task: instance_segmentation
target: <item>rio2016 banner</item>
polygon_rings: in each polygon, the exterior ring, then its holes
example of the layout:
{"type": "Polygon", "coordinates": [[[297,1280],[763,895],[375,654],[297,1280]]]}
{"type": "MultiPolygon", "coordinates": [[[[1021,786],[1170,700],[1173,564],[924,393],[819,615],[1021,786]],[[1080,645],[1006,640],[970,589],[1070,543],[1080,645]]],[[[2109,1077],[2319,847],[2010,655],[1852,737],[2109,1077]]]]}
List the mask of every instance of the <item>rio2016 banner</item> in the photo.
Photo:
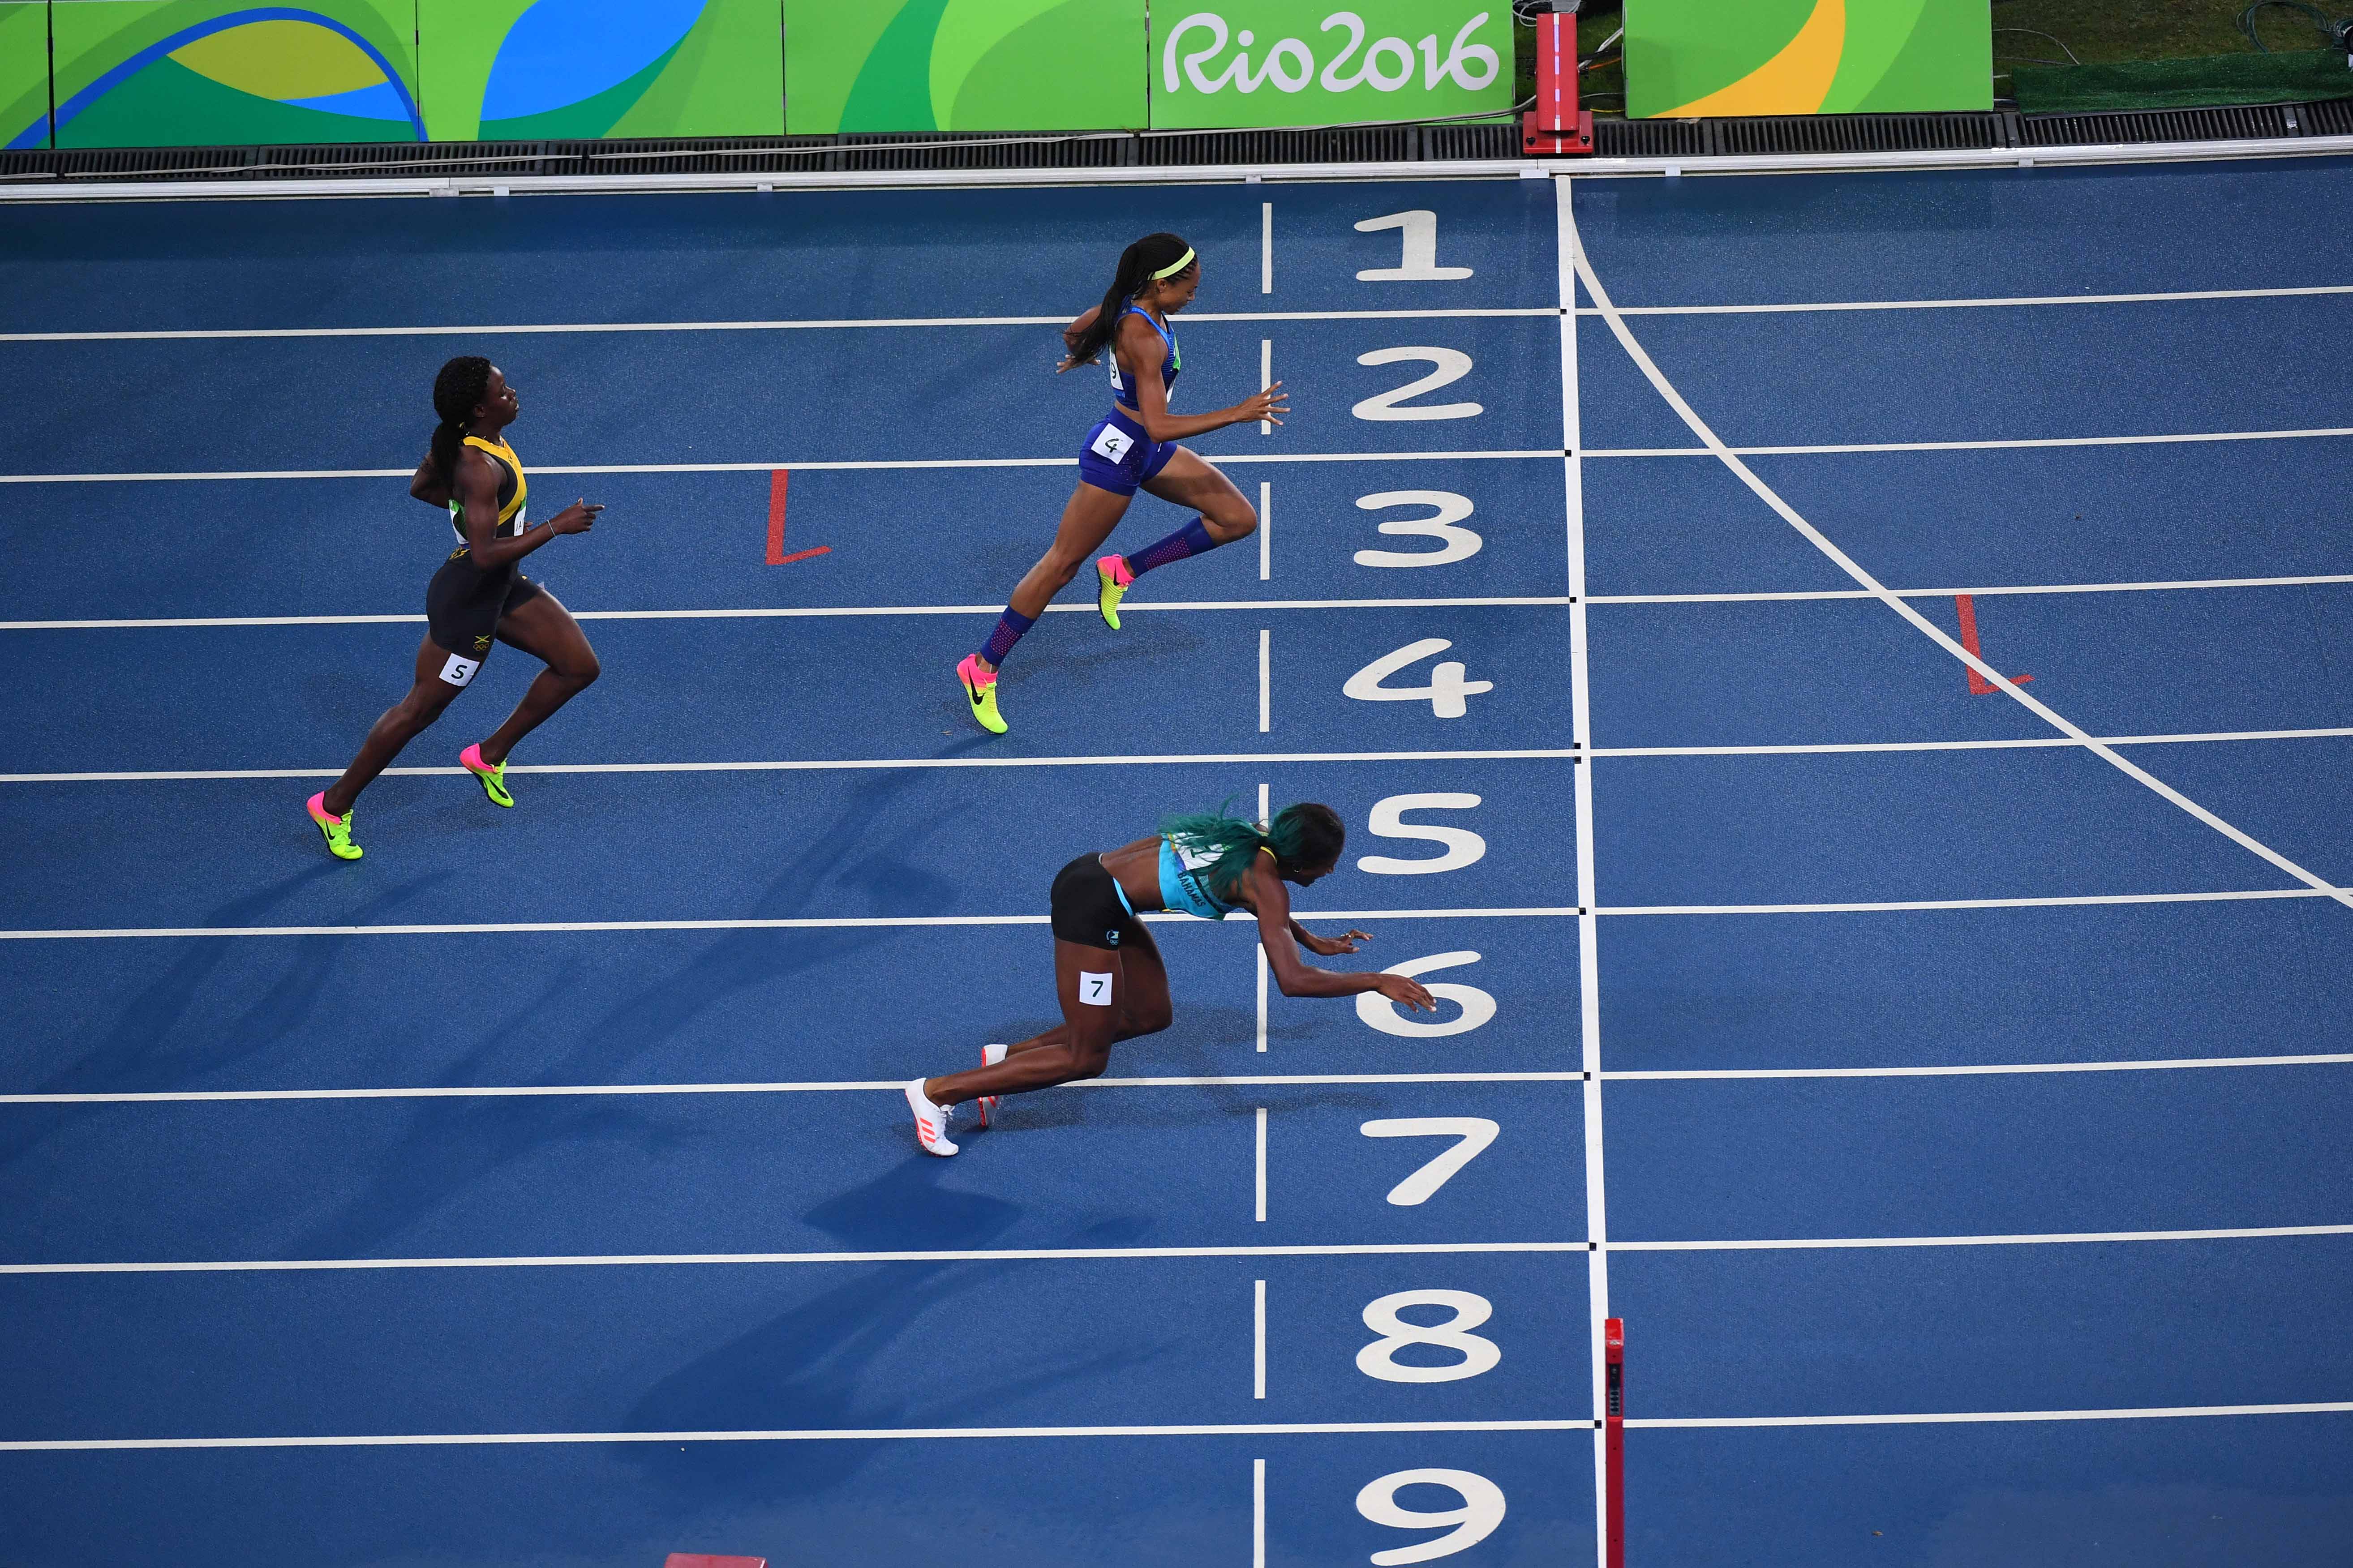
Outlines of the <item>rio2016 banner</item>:
{"type": "Polygon", "coordinates": [[[786,0],[787,119],[792,132],[1240,128],[1419,120],[1508,111],[1512,89],[1510,13],[1502,0],[1160,0],[1147,16],[1143,0],[786,0]]]}
{"type": "Polygon", "coordinates": [[[1153,15],[1155,65],[1151,123],[1154,129],[1232,128],[1432,119],[1507,111],[1511,106],[1513,40],[1508,6],[1477,0],[1357,0],[1354,8],[1335,8],[1329,0],[1252,0],[1194,6],[1163,1],[1153,15]]]}
{"type": "Polygon", "coordinates": [[[1985,0],[1626,0],[1624,60],[1630,117],[1698,117],[1817,113],[1984,110],[1991,108],[1991,26],[1985,0]]]}
{"type": "Polygon", "coordinates": [[[236,0],[61,0],[48,6],[0,5],[0,42],[14,38],[12,11],[45,12],[55,47],[54,82],[44,68],[38,94],[21,93],[12,74],[0,74],[1,136],[10,147],[48,146],[52,133],[59,148],[543,139],[778,133],[782,129],[782,58],[778,0],[301,0],[290,5],[236,0]]]}

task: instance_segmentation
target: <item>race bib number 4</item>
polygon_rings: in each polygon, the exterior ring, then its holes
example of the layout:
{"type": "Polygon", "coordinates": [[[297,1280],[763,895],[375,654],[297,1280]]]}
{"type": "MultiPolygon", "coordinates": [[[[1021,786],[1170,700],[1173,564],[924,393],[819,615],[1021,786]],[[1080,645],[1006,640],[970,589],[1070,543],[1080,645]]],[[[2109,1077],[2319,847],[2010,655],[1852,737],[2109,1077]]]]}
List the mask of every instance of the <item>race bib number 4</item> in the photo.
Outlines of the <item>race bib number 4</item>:
{"type": "Polygon", "coordinates": [[[1111,462],[1117,463],[1122,461],[1134,446],[1134,438],[1114,426],[1105,426],[1091,446],[1091,450],[1111,462]]]}

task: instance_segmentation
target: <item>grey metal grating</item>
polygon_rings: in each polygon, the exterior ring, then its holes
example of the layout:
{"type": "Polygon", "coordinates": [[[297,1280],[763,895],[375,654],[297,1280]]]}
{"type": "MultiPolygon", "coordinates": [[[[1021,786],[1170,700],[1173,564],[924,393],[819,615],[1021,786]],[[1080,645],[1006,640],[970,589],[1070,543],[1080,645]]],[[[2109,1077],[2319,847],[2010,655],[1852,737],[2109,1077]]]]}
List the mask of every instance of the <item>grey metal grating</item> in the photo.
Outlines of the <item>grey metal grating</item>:
{"type": "Polygon", "coordinates": [[[2306,135],[2353,135],[2353,99],[2339,99],[2300,105],[2306,135]]]}
{"type": "Polygon", "coordinates": [[[2021,115],[2024,146],[2045,146],[2208,141],[2284,137],[2301,133],[2283,104],[2072,114],[2063,113],[2021,115]]]}
{"type": "Polygon", "coordinates": [[[1936,151],[2000,146],[2000,122],[1992,113],[1912,114],[1830,115],[1726,119],[1715,121],[1716,152],[1728,154],[1936,151]]]}

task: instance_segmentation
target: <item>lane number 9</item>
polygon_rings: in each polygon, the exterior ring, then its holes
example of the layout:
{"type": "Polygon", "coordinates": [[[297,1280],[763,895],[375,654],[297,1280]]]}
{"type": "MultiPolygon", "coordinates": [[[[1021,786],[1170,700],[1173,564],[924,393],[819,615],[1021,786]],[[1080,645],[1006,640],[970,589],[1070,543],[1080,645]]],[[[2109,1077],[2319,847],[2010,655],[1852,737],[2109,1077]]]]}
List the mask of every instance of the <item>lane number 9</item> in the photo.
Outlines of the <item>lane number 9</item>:
{"type": "Polygon", "coordinates": [[[1507,1511],[1504,1492],[1493,1481],[1470,1471],[1432,1468],[1391,1472],[1366,1484],[1356,1497],[1357,1511],[1371,1522],[1393,1528],[1413,1530],[1451,1527],[1448,1533],[1413,1544],[1373,1553],[1370,1561],[1380,1568],[1426,1562],[1463,1552],[1492,1535],[1507,1511]],[[1461,1508],[1440,1510],[1409,1510],[1398,1501],[1398,1492],[1413,1486],[1445,1488],[1461,1499],[1461,1508]]]}

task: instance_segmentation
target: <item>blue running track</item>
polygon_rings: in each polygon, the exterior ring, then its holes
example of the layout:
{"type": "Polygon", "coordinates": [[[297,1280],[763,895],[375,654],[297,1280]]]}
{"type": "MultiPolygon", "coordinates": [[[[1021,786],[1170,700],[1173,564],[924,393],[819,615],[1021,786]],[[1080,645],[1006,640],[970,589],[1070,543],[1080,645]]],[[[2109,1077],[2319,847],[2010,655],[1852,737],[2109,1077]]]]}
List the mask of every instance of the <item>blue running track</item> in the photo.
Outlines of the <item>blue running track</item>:
{"type": "MultiPolygon", "coordinates": [[[[2352,164],[2313,161],[1953,174],[16,206],[0,232],[0,1565],[647,1567],[690,1550],[809,1565],[1593,1563],[1599,1319],[1627,1321],[1629,1562],[1640,1568],[2353,1564],[2353,548],[2352,164]],[[1328,800],[1352,843],[1303,913],[1442,987],[1439,1019],[1271,994],[1246,930],[1161,922],[1177,1017],[1092,1082],[1015,1100],[951,1163],[919,1153],[897,1088],[1054,1021],[1044,898],[1054,869],[1184,809],[1328,800]],[[1120,247],[1166,227],[1205,257],[1179,409],[1238,402],[1269,362],[1297,415],[1193,442],[1265,509],[1261,535],[1153,575],[1113,636],[1073,592],[1007,665],[1003,739],[974,731],[951,673],[1050,535],[1103,383],[1053,375],[1057,325],[1097,297],[1120,247]],[[584,620],[606,676],[515,753],[516,811],[490,808],[455,756],[501,718],[536,666],[511,648],[360,803],[361,863],[328,860],[301,809],[405,684],[447,524],[405,498],[441,360],[479,351],[505,368],[542,511],[581,493],[610,510],[529,563],[584,620]],[[1434,230],[1439,278],[1405,271],[1398,214],[1434,230]]],[[[1140,497],[1117,541],[1136,548],[1183,518],[1140,497]]]]}

